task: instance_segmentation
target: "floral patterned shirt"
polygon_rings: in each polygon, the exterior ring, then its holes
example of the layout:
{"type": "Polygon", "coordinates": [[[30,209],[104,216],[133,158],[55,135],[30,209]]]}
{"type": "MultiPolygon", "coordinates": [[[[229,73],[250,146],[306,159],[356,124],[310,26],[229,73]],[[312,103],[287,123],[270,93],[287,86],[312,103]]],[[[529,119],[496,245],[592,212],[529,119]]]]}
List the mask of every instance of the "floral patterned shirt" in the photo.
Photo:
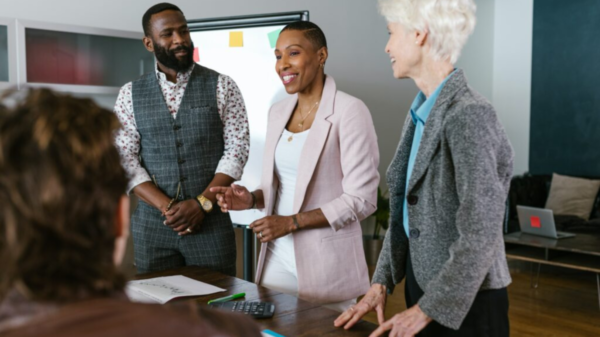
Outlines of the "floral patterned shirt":
{"type": "MultiPolygon", "coordinates": [[[[216,95],[218,111],[223,124],[224,132],[224,151],[215,173],[223,173],[237,180],[241,178],[244,166],[248,159],[249,147],[249,128],[247,114],[242,95],[236,83],[228,76],[220,74],[218,78],[216,95]]],[[[123,165],[130,179],[127,189],[128,193],[136,186],[147,181],[151,181],[150,177],[139,161],[140,141],[140,135],[137,129],[133,108],[132,95],[132,81],[121,87],[114,109],[114,111],[123,126],[116,134],[116,144],[120,153],[123,165]]],[[[176,118],[179,107],[193,69],[193,66],[186,73],[177,73],[177,83],[169,82],[165,74],[159,71],[157,66],[155,72],[165,100],[172,117],[176,118]]]]}

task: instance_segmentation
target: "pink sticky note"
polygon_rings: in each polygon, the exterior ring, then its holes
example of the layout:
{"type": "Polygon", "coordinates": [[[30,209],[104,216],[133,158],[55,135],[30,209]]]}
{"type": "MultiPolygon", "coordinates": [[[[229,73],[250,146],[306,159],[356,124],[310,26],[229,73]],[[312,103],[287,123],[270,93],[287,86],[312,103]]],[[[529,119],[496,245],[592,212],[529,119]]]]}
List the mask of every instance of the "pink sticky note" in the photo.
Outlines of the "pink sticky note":
{"type": "Polygon", "coordinates": [[[530,219],[530,223],[531,227],[536,228],[541,228],[541,222],[539,217],[535,216],[531,216],[530,219]]]}
{"type": "Polygon", "coordinates": [[[193,58],[194,62],[198,63],[199,61],[200,63],[200,58],[199,51],[198,47],[195,47],[193,53],[193,58]]]}

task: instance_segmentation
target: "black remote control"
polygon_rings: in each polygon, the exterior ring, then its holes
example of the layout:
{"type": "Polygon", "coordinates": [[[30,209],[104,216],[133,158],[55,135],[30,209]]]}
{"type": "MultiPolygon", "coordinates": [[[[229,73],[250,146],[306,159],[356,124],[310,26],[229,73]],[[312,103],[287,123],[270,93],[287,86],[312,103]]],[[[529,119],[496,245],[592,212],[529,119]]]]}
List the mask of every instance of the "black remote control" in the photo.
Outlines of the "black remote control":
{"type": "Polygon", "coordinates": [[[209,304],[209,306],[217,309],[249,315],[255,318],[268,318],[273,316],[275,309],[275,305],[269,302],[249,301],[229,301],[227,302],[216,302],[209,304]]]}

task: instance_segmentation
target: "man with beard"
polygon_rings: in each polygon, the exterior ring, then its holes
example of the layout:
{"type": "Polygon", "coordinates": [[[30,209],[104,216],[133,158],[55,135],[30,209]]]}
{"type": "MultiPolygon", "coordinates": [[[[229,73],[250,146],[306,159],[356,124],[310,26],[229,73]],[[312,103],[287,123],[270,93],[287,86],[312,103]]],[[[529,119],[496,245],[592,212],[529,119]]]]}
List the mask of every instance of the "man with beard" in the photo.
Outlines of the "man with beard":
{"type": "Polygon", "coordinates": [[[215,194],[208,190],[214,186],[227,186],[240,178],[248,156],[249,144],[249,132],[246,110],[240,91],[232,79],[195,63],[193,59],[193,45],[184,15],[176,5],[161,3],[148,8],[142,20],[145,35],[143,42],[147,50],[154,53],[157,61],[155,70],[122,87],[114,109],[124,127],[116,135],[116,143],[131,180],[127,191],[132,192],[141,199],[131,221],[137,271],[141,273],[170,269],[186,265],[198,265],[231,275],[235,275],[235,238],[230,218],[215,206],[215,194]]]}

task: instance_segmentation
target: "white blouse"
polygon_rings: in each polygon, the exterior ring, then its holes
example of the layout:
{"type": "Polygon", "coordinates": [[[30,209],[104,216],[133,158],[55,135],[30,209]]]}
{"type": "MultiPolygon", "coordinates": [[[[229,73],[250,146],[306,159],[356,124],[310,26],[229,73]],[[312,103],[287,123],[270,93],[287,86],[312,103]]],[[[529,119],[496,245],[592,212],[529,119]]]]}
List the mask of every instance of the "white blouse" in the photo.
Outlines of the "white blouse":
{"type": "MultiPolygon", "coordinates": [[[[274,212],[277,215],[288,216],[293,214],[293,207],[298,167],[302,150],[310,130],[308,130],[298,133],[293,133],[284,129],[275,151],[275,173],[279,181],[279,185],[277,195],[274,212]]],[[[272,254],[280,258],[292,272],[296,273],[296,267],[293,238],[293,234],[289,234],[271,242],[268,247],[272,254]]]]}

